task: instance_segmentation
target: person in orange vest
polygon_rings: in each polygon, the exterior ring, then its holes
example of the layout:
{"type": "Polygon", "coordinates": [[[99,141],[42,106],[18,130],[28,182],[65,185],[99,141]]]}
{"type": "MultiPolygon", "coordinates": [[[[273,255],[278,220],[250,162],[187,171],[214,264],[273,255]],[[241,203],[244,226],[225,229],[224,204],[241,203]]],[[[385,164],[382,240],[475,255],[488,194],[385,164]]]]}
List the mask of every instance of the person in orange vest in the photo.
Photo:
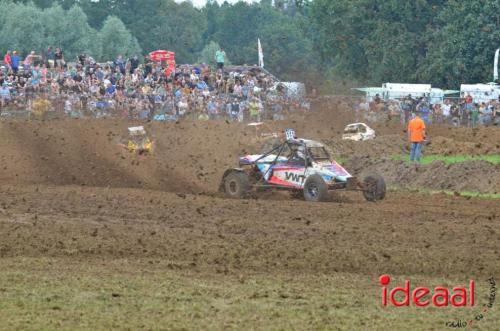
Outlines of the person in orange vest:
{"type": "Polygon", "coordinates": [[[408,137],[411,144],[410,155],[410,162],[416,161],[419,164],[421,155],[423,142],[425,141],[426,137],[426,127],[424,122],[420,116],[420,112],[417,110],[413,119],[408,123],[408,127],[407,129],[408,133],[408,137]]]}

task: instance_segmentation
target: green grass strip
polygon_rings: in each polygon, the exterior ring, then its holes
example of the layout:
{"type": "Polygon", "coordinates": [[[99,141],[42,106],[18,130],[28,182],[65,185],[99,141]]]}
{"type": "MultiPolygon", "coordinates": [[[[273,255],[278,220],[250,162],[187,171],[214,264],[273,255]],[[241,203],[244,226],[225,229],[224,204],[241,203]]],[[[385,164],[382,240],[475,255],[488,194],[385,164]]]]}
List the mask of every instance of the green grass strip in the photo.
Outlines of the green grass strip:
{"type": "MultiPolygon", "coordinates": [[[[500,154],[493,154],[491,155],[479,155],[475,156],[471,155],[428,155],[424,156],[421,160],[421,164],[429,164],[435,161],[442,161],[447,164],[451,164],[456,163],[473,160],[481,160],[489,162],[493,164],[500,164],[500,154]]],[[[409,162],[409,155],[392,155],[390,158],[397,161],[405,161],[409,162]]]]}
{"type": "Polygon", "coordinates": [[[496,193],[484,193],[468,191],[459,191],[459,192],[447,190],[434,190],[422,188],[414,188],[402,187],[393,186],[389,187],[389,191],[399,191],[414,192],[428,194],[444,194],[452,196],[472,197],[476,198],[489,199],[500,199],[500,194],[496,193]]]}

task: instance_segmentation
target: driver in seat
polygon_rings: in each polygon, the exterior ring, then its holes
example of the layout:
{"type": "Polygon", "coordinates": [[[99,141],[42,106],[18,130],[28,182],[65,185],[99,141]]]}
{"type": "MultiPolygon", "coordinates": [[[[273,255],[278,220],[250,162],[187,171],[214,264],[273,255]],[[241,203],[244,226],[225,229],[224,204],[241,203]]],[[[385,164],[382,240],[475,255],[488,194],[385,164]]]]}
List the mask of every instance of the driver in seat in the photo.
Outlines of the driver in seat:
{"type": "Polygon", "coordinates": [[[304,166],[306,157],[305,154],[305,147],[301,145],[294,150],[292,150],[291,154],[288,158],[288,163],[292,165],[295,165],[304,166]]]}

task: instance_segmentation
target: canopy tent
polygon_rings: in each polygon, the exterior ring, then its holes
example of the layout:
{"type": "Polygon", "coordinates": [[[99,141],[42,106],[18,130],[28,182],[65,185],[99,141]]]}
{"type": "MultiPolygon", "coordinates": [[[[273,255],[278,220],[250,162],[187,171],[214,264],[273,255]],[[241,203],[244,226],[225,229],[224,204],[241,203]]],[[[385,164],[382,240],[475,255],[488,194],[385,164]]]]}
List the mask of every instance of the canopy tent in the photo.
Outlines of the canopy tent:
{"type": "Polygon", "coordinates": [[[167,68],[165,69],[165,73],[168,77],[172,72],[175,72],[175,52],[163,50],[157,50],[152,52],[151,53],[150,51],[149,56],[152,61],[165,61],[167,64],[167,68]]]}
{"type": "Polygon", "coordinates": [[[174,60],[175,62],[175,52],[168,51],[164,50],[157,50],[149,53],[149,57],[154,61],[163,61],[174,60]]]}

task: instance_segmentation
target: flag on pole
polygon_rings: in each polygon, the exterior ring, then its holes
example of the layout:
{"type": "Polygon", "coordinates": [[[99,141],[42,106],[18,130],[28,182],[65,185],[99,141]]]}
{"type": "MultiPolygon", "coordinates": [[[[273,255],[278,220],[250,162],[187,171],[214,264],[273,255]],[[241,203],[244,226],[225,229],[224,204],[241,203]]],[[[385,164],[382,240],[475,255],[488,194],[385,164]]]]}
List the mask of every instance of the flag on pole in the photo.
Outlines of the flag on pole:
{"type": "Polygon", "coordinates": [[[262,69],[264,66],[264,57],[262,48],[260,40],[260,38],[258,38],[258,51],[259,61],[259,65],[262,69]]]}
{"type": "Polygon", "coordinates": [[[498,79],[498,63],[500,51],[500,48],[496,50],[494,61],[494,81],[497,81],[498,79]]]}

